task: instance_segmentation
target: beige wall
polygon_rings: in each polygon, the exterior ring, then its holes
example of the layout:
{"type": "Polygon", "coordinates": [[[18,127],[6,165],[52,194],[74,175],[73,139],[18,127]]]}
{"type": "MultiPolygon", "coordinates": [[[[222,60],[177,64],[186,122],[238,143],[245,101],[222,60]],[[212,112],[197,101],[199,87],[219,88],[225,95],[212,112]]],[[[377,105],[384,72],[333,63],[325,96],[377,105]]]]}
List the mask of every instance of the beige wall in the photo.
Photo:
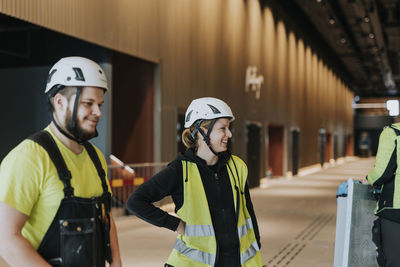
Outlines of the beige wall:
{"type": "Polygon", "coordinates": [[[245,120],[257,121],[263,124],[263,135],[268,124],[283,125],[288,129],[292,127],[300,127],[300,167],[319,162],[318,139],[319,128],[323,127],[329,132],[344,135],[352,132],[353,122],[351,102],[354,95],[323,61],[319,55],[274,15],[269,7],[261,7],[258,0],[84,0],[0,0],[0,12],[76,37],[144,59],[161,64],[162,114],[162,160],[171,160],[176,152],[175,135],[175,120],[177,112],[185,108],[193,98],[203,96],[214,96],[222,98],[230,104],[236,116],[234,152],[245,157],[245,120]],[[260,101],[255,99],[255,93],[244,93],[245,72],[248,65],[256,66],[264,78],[260,101]]]}

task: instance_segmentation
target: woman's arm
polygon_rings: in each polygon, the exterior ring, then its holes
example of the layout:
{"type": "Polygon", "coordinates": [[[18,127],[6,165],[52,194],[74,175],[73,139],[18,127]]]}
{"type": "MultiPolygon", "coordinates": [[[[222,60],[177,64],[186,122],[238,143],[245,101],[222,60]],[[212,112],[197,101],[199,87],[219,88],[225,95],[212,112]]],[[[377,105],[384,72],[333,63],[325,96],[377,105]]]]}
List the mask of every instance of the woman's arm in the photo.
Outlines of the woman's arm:
{"type": "Polygon", "coordinates": [[[127,206],[128,210],[138,217],[154,225],[167,228],[173,231],[175,231],[179,225],[180,219],[174,216],[169,215],[168,213],[153,205],[152,203],[160,200],[166,196],[182,191],[182,186],[179,186],[178,179],[183,179],[178,177],[177,176],[177,164],[171,164],[166,168],[158,173],[140,186],[132,193],[127,202],[127,206]]]}

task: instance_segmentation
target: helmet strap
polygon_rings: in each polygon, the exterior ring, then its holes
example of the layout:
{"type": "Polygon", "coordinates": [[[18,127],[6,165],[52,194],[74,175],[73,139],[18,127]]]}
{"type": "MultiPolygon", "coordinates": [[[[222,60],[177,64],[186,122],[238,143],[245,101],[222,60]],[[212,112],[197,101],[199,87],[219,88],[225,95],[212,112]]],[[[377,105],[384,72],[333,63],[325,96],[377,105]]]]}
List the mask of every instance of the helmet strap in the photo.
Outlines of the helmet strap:
{"type": "MultiPolygon", "coordinates": [[[[197,139],[197,132],[202,129],[200,127],[201,123],[205,120],[198,120],[194,123],[193,127],[194,125],[194,129],[191,133],[191,135],[194,141],[195,140],[197,139]]],[[[201,132],[204,137],[204,133],[202,130],[201,132]]]]}
{"type": "Polygon", "coordinates": [[[75,101],[73,110],[72,119],[72,127],[75,131],[77,128],[77,110],[79,103],[79,99],[82,91],[82,87],[80,86],[77,87],[77,88],[75,101]]]}
{"type": "Polygon", "coordinates": [[[201,120],[199,124],[197,121],[194,126],[195,126],[195,130],[193,131],[192,136],[193,138],[193,133],[197,132],[198,131],[203,137],[203,139],[209,148],[212,153],[217,156],[218,156],[218,153],[215,152],[211,145],[210,140],[210,134],[214,125],[216,121],[216,119],[213,119],[211,122],[206,134],[204,132],[200,127],[200,124],[201,124],[203,120],[201,120]]]}

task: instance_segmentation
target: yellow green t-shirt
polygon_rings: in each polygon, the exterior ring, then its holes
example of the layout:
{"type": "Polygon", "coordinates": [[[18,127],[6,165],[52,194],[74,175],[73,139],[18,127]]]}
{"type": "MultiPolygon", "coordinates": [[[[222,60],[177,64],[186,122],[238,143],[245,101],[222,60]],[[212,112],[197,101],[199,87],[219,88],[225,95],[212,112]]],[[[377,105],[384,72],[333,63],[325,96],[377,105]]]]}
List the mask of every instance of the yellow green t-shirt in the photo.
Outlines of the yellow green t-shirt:
{"type": "MultiPolygon", "coordinates": [[[[17,146],[5,157],[0,166],[0,201],[5,203],[28,216],[28,218],[22,230],[22,235],[37,249],[55,216],[60,203],[64,196],[63,190],[64,186],[58,176],[55,166],[42,146],[31,140],[24,140],[17,146]]],[[[50,127],[45,128],[53,137],[72,175],[71,185],[74,189],[74,195],[81,197],[88,198],[101,195],[103,191],[100,178],[93,163],[85,148],[80,154],[76,154],[70,150],[51,132],[50,127]]],[[[107,165],[103,155],[96,147],[103,169],[107,172],[107,165]]]]}

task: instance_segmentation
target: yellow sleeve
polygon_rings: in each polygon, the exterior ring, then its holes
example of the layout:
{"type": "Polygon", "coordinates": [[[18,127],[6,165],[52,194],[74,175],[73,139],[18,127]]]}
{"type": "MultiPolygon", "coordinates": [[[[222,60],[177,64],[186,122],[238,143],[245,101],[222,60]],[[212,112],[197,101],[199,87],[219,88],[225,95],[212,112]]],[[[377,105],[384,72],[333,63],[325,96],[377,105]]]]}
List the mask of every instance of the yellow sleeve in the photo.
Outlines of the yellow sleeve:
{"type": "Polygon", "coordinates": [[[41,170],[43,166],[40,160],[42,151],[40,149],[33,141],[25,140],[15,148],[5,157],[0,166],[0,201],[5,203],[19,211],[29,216],[35,203],[37,202],[40,194],[40,187],[42,179],[41,170]]]}

